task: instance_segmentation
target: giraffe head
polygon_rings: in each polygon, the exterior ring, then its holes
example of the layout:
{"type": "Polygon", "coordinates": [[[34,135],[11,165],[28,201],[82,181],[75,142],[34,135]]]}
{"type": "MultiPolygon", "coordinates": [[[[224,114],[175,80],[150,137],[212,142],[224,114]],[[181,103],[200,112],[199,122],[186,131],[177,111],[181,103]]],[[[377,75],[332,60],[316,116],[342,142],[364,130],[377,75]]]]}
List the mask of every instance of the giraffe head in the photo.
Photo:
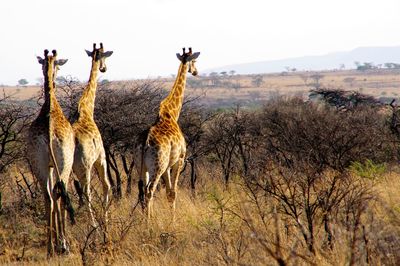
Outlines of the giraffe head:
{"type": "Polygon", "coordinates": [[[54,80],[56,76],[59,66],[63,65],[69,60],[67,59],[57,59],[57,54],[56,50],[53,50],[52,53],[54,55],[49,55],[49,51],[47,49],[45,50],[44,51],[44,58],[37,56],[38,61],[42,66],[43,75],[46,77],[47,76],[49,67],[52,67],[53,69],[52,79],[54,80]]]}
{"type": "Polygon", "coordinates": [[[93,46],[93,51],[91,51],[85,50],[88,56],[92,58],[92,60],[97,61],[95,62],[99,61],[99,70],[104,73],[107,69],[105,62],[105,58],[106,58],[112,55],[113,51],[110,51],[104,52],[103,44],[101,42],[100,44],[100,48],[96,48],[96,43],[94,43],[93,46]]]}
{"type": "Polygon", "coordinates": [[[188,54],[185,52],[185,48],[183,48],[183,54],[181,55],[178,53],[176,54],[178,59],[184,64],[188,63],[189,64],[188,71],[190,73],[194,76],[196,76],[198,73],[197,69],[195,65],[197,57],[200,55],[200,52],[198,52],[192,53],[192,49],[190,46],[188,54]]]}

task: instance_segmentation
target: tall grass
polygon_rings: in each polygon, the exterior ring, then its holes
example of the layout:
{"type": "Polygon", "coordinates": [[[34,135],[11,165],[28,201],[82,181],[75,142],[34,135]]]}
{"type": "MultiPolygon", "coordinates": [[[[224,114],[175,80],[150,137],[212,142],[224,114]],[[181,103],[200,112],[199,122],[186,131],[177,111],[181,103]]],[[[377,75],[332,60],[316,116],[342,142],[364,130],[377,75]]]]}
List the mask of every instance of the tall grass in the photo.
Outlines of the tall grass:
{"type": "MultiPolygon", "coordinates": [[[[77,210],[77,224],[73,227],[68,225],[68,237],[71,247],[71,254],[52,258],[48,260],[46,256],[44,211],[40,197],[36,199],[24,199],[19,196],[11,181],[4,193],[4,201],[3,212],[0,216],[0,264],[46,265],[50,264],[87,265],[109,264],[118,265],[343,265],[350,264],[352,256],[356,256],[356,264],[376,264],[397,265],[400,251],[386,241],[399,241],[400,218],[399,174],[387,171],[378,182],[374,182],[377,199],[361,217],[361,225],[353,232],[344,230],[344,226],[339,223],[334,223],[335,246],[326,249],[323,229],[318,230],[316,234],[316,254],[309,252],[295,224],[283,214],[276,211],[279,202],[273,201],[259,201],[246,189],[246,185],[236,179],[227,189],[224,183],[204,177],[195,198],[189,190],[184,187],[179,190],[176,213],[177,220],[172,224],[171,210],[163,188],[156,194],[154,216],[148,223],[137,204],[136,193],[117,202],[113,200],[109,209],[110,215],[107,228],[108,239],[103,238],[104,227],[94,231],[86,209],[77,210]],[[355,236],[356,247],[351,246],[355,236]]],[[[101,225],[101,197],[97,196],[94,206],[101,225]]],[[[76,205],[77,201],[76,194],[73,198],[76,205]]],[[[366,178],[363,182],[373,182],[366,178]]]]}

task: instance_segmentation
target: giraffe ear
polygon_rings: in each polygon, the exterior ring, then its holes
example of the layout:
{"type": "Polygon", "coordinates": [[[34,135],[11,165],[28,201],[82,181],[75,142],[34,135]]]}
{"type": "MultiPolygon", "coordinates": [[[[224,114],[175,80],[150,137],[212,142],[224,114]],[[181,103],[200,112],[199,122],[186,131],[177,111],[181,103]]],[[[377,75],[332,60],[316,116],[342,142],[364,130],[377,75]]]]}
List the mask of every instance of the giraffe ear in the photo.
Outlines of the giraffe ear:
{"type": "Polygon", "coordinates": [[[59,59],[55,61],[55,65],[61,66],[65,64],[68,60],[69,59],[59,59]]]}
{"type": "Polygon", "coordinates": [[[187,60],[188,62],[194,59],[197,59],[200,54],[200,52],[197,52],[193,54],[188,57],[187,60]]]}
{"type": "Polygon", "coordinates": [[[92,56],[92,52],[87,50],[85,50],[88,56],[91,57],[92,56]]]}
{"type": "Polygon", "coordinates": [[[104,57],[108,57],[112,55],[113,53],[113,51],[109,51],[105,52],[101,55],[104,57]]]}
{"type": "Polygon", "coordinates": [[[41,63],[43,66],[44,60],[44,59],[39,56],[37,56],[37,59],[40,65],[41,63]]]}
{"type": "Polygon", "coordinates": [[[183,58],[179,53],[176,53],[177,58],[182,62],[183,58]]]}

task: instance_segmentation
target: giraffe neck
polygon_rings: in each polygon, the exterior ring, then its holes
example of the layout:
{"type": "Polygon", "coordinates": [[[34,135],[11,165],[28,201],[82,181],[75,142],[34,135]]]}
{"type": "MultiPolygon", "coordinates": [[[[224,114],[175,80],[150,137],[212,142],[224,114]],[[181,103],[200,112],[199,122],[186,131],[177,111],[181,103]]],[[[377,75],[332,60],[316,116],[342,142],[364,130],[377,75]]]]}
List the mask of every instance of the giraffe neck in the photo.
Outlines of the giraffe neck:
{"type": "Polygon", "coordinates": [[[93,119],[94,112],[95,98],[96,91],[97,87],[97,80],[99,65],[99,61],[92,59],[92,65],[89,80],[87,85],[82,95],[78,105],[79,118],[93,119]]]}
{"type": "Polygon", "coordinates": [[[186,74],[188,69],[188,65],[181,63],[178,72],[175,82],[171,91],[167,97],[161,102],[159,115],[162,117],[168,116],[177,121],[182,107],[185,87],[186,83],[186,74]]]}
{"type": "Polygon", "coordinates": [[[40,114],[44,126],[48,131],[47,139],[48,137],[48,146],[50,154],[51,159],[54,167],[56,171],[56,181],[58,182],[60,179],[60,172],[55,158],[52,141],[53,137],[58,129],[55,127],[54,120],[60,121],[64,118],[62,110],[56,98],[55,93],[54,72],[54,60],[48,63],[47,73],[44,78],[45,79],[44,86],[45,98],[45,102],[42,107],[40,114]]]}
{"type": "Polygon", "coordinates": [[[61,109],[56,98],[55,94],[55,90],[54,88],[55,86],[53,78],[53,67],[52,63],[47,66],[49,67],[48,68],[46,74],[44,77],[44,97],[45,101],[43,105],[42,106],[39,116],[44,118],[47,120],[46,125],[49,125],[49,122],[50,114],[53,114],[54,112],[59,113],[57,109],[61,109]]]}

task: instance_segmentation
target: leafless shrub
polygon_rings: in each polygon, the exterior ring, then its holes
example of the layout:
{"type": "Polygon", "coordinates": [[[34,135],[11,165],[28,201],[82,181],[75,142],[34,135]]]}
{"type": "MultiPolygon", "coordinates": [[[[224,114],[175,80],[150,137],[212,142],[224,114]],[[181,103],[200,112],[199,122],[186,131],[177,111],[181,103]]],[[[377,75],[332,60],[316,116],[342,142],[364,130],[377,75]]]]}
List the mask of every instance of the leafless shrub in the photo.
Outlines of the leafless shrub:
{"type": "Polygon", "coordinates": [[[28,126],[33,115],[29,112],[29,108],[18,102],[12,100],[11,98],[4,95],[0,97],[0,213],[2,209],[2,190],[7,180],[6,175],[7,170],[13,165],[24,158],[24,131],[28,126]]]}
{"type": "Polygon", "coordinates": [[[208,154],[211,148],[204,140],[206,136],[206,128],[208,123],[215,117],[214,113],[197,104],[196,105],[197,98],[186,98],[185,97],[181,115],[179,120],[179,124],[184,134],[187,146],[187,151],[185,165],[182,171],[183,173],[189,163],[190,167],[190,186],[194,195],[196,190],[196,185],[198,177],[198,169],[197,164],[199,160],[203,159],[204,156],[208,154]]]}
{"type": "Polygon", "coordinates": [[[390,144],[390,138],[388,129],[385,123],[385,116],[369,108],[360,108],[351,112],[342,112],[304,102],[300,100],[290,100],[273,103],[265,107],[260,117],[262,131],[265,147],[264,156],[279,164],[298,169],[304,164],[312,166],[317,172],[329,168],[337,170],[343,170],[353,162],[357,161],[362,162],[369,159],[375,162],[386,162],[393,159],[394,152],[390,144]]]}
{"type": "Polygon", "coordinates": [[[133,150],[140,134],[148,128],[156,119],[158,112],[159,103],[164,93],[160,84],[154,81],[140,81],[125,84],[121,87],[113,88],[107,86],[100,88],[98,92],[95,110],[95,120],[101,132],[106,153],[108,168],[108,172],[113,189],[114,195],[118,198],[122,198],[122,171],[124,171],[127,178],[127,190],[129,194],[131,189],[133,169],[134,165],[133,156],[133,150]]]}

